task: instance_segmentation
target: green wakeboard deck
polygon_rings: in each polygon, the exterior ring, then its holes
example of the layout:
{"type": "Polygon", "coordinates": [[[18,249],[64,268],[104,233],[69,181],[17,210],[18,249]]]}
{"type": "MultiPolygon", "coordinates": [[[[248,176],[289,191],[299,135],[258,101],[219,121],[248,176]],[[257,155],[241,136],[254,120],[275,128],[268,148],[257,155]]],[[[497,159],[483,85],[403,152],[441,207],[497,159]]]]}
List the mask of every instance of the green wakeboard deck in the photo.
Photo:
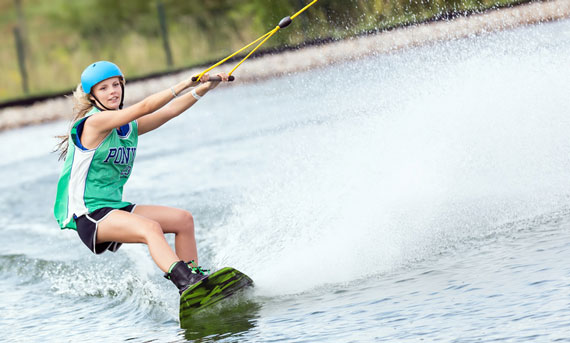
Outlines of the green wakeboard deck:
{"type": "Polygon", "coordinates": [[[242,289],[253,285],[252,279],[236,269],[229,267],[225,267],[209,275],[208,277],[193,285],[182,293],[180,297],[180,321],[183,322],[185,318],[189,317],[201,310],[216,303],[221,300],[232,295],[242,289]]]}

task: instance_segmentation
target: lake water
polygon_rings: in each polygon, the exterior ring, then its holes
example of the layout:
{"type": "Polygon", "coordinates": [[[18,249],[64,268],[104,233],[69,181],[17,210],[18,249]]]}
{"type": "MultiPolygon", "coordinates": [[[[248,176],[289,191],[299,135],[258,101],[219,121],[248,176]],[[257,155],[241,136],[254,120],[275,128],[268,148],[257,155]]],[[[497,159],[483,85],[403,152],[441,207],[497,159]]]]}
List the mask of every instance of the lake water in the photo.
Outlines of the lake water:
{"type": "Polygon", "coordinates": [[[124,196],[137,204],[159,204],[184,208],[194,213],[201,264],[213,269],[231,265],[254,278],[255,288],[202,314],[190,328],[179,328],[177,290],[164,278],[142,245],[125,245],[117,252],[94,257],[72,231],[60,231],[51,214],[61,162],[50,151],[68,124],[59,122],[0,133],[0,342],[68,342],[91,341],[172,342],[191,340],[203,342],[420,342],[570,342],[570,20],[556,22],[401,51],[254,84],[236,84],[213,91],[188,112],[158,130],[141,137],[135,167],[124,196]]]}

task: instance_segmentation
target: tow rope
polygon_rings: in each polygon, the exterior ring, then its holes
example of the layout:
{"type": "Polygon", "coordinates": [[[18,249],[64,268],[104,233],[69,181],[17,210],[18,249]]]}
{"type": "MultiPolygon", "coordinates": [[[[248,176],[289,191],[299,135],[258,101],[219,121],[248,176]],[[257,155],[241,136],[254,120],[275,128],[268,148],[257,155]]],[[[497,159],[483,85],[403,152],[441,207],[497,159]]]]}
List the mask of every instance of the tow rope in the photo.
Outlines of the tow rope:
{"type": "MultiPolygon", "coordinates": [[[[278,31],[282,28],[284,28],[291,24],[292,20],[302,13],[318,1],[319,0],[313,0],[313,1],[300,10],[298,12],[291,16],[284,17],[275,28],[268,32],[242,48],[208,68],[199,74],[192,77],[192,81],[199,81],[203,75],[213,69],[222,64],[228,60],[258,42],[262,41],[247,55],[228,73],[229,81],[232,81],[236,78],[231,74],[246,60],[262,45],[278,31]]],[[[214,76],[209,78],[209,80],[214,81],[221,81],[221,77],[214,76]]]]}

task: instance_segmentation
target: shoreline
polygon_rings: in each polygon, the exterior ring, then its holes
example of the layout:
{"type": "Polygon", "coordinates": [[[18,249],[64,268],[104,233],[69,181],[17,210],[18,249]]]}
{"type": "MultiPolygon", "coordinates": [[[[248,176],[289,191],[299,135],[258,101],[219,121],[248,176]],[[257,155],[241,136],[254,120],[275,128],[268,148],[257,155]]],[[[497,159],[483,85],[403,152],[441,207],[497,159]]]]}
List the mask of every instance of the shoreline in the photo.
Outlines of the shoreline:
{"type": "MultiPolygon", "coordinates": [[[[236,82],[249,83],[313,69],[379,54],[389,53],[403,49],[444,41],[459,39],[475,35],[480,35],[524,26],[570,18],[570,0],[550,0],[552,1],[530,3],[447,20],[432,22],[350,38],[321,45],[309,46],[276,54],[269,54],[249,60],[240,67],[236,82]]],[[[71,98],[62,96],[35,103],[28,106],[14,106],[0,109],[0,131],[63,119],[71,120],[73,104],[71,98]]],[[[128,83],[127,106],[141,100],[152,93],[168,88],[182,79],[201,72],[203,68],[191,68],[176,73],[128,83]]]]}

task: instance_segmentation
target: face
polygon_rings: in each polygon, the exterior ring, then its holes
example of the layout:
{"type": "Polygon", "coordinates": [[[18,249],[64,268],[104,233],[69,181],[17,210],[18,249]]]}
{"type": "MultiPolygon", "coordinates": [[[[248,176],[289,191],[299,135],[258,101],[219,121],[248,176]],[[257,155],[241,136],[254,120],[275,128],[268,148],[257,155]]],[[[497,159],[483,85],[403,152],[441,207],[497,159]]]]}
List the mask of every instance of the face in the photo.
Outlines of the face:
{"type": "Polygon", "coordinates": [[[122,91],[121,82],[119,77],[113,77],[102,81],[98,83],[92,87],[92,92],[101,103],[107,108],[115,110],[119,108],[121,100],[122,95],[122,91]]]}

